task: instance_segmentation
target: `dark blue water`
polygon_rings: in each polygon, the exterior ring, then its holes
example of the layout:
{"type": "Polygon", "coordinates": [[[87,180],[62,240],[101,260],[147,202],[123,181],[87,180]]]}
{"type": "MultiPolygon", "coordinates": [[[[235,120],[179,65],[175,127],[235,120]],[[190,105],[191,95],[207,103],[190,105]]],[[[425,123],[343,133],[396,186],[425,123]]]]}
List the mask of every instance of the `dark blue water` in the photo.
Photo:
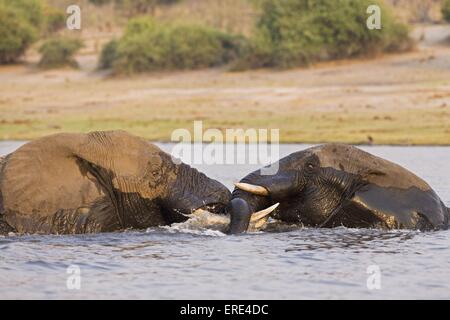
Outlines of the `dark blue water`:
{"type": "MultiPolygon", "coordinates": [[[[138,232],[69,236],[13,236],[0,238],[0,298],[78,298],[87,299],[94,298],[199,299],[227,299],[266,298],[270,299],[351,298],[363,299],[450,298],[450,231],[421,233],[416,231],[384,231],[361,229],[305,229],[274,233],[263,232],[237,236],[225,236],[221,232],[184,224],[138,232]],[[79,278],[72,282],[75,273],[67,273],[69,267],[75,265],[80,272],[79,278]],[[80,289],[73,289],[73,283],[80,283],[80,289]]],[[[370,152],[401,164],[425,179],[450,207],[450,147],[382,147],[364,147],[370,152]]],[[[196,165],[199,169],[231,186],[234,182],[258,165],[196,165]]],[[[285,145],[280,147],[281,156],[305,148],[305,145],[285,145]]],[[[0,155],[14,150],[20,144],[0,141],[0,155]]],[[[173,145],[162,144],[162,149],[169,150],[173,145]]]]}

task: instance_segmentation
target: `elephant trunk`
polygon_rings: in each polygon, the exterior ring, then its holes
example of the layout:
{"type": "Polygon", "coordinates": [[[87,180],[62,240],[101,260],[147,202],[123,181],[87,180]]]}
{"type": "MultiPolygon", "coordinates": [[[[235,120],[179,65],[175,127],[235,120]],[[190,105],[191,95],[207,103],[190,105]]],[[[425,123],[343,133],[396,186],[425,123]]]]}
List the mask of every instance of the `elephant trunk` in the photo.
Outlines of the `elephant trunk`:
{"type": "Polygon", "coordinates": [[[176,179],[173,184],[168,187],[167,196],[163,201],[165,208],[170,208],[182,215],[188,215],[199,208],[204,209],[214,213],[224,213],[226,207],[231,199],[231,194],[228,188],[219,182],[206,176],[206,175],[187,165],[182,163],[177,169],[176,179]]]}
{"type": "Polygon", "coordinates": [[[232,199],[228,208],[230,215],[230,226],[228,232],[230,234],[236,234],[245,232],[248,229],[252,214],[270,205],[270,199],[266,197],[254,195],[239,189],[235,189],[232,194],[232,199]]]}
{"type": "Polygon", "coordinates": [[[236,188],[232,194],[232,199],[228,208],[231,217],[229,232],[231,234],[241,233],[246,231],[254,213],[261,210],[266,207],[272,205],[277,201],[289,196],[298,191],[302,188],[303,183],[299,183],[298,174],[293,171],[288,171],[274,175],[262,175],[260,170],[259,170],[248,175],[239,182],[235,184],[236,188]]]}

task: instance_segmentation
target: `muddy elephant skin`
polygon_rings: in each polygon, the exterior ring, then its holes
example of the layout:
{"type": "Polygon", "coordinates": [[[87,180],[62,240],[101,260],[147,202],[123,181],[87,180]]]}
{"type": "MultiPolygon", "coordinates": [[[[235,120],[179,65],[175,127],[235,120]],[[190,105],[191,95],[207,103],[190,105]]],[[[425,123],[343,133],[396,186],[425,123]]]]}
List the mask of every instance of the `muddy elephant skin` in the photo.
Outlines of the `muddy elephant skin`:
{"type": "Polygon", "coordinates": [[[231,195],[229,190],[219,182],[212,179],[185,164],[173,162],[170,156],[151,143],[123,131],[109,131],[84,134],[72,133],[64,133],[49,136],[27,143],[12,153],[0,159],[0,233],[14,232],[25,233],[60,234],[108,232],[132,228],[140,229],[183,221],[187,218],[184,215],[201,208],[217,213],[222,213],[229,202],[231,195]]]}
{"type": "Polygon", "coordinates": [[[281,203],[275,212],[274,217],[287,222],[302,224],[309,227],[330,227],[343,226],[355,228],[379,228],[394,229],[401,228],[427,230],[442,229],[448,228],[450,211],[431,187],[423,180],[401,166],[370,154],[352,146],[340,144],[325,144],[294,153],[278,161],[279,169],[275,175],[263,175],[260,169],[241,179],[232,195],[230,232],[235,233],[245,232],[249,214],[277,202],[281,203]]]}

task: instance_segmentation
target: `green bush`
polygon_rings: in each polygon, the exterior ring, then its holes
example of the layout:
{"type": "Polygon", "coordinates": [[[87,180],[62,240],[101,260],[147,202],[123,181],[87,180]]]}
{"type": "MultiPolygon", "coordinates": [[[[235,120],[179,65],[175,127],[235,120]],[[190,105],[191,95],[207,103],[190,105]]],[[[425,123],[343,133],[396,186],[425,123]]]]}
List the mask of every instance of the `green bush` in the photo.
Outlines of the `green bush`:
{"type": "Polygon", "coordinates": [[[66,24],[66,15],[63,11],[58,9],[54,7],[47,6],[44,10],[45,22],[45,33],[47,34],[51,34],[56,32],[64,28],[66,24]]]}
{"type": "MultiPolygon", "coordinates": [[[[146,17],[131,19],[122,38],[118,40],[113,68],[117,73],[128,73],[145,72],[159,70],[182,69],[193,69],[217,66],[225,64],[233,60],[240,55],[240,49],[245,39],[224,33],[212,28],[197,25],[187,24],[162,23],[146,17]]],[[[101,61],[101,65],[111,65],[101,61]]]]}
{"type": "Polygon", "coordinates": [[[369,30],[366,25],[368,6],[378,2],[373,0],[318,0],[314,1],[306,0],[262,0],[262,14],[259,20],[248,51],[237,64],[242,68],[267,67],[288,67],[305,65],[317,61],[376,54],[382,52],[397,51],[409,49],[412,44],[408,34],[409,30],[405,25],[398,23],[391,13],[388,8],[378,3],[382,9],[382,30],[369,30]]]}
{"type": "Polygon", "coordinates": [[[116,40],[111,40],[103,46],[100,56],[99,63],[99,69],[108,69],[113,67],[113,63],[117,58],[117,51],[118,41],[116,40]]]}
{"type": "Polygon", "coordinates": [[[38,34],[38,30],[31,22],[32,18],[24,14],[23,10],[16,6],[21,1],[13,2],[0,1],[0,64],[9,63],[16,61],[36,39],[38,34]],[[14,2],[14,6],[10,4],[14,2]]]}
{"type": "Polygon", "coordinates": [[[154,12],[157,6],[166,5],[170,5],[178,2],[181,0],[89,0],[89,2],[97,6],[102,6],[107,4],[114,3],[115,7],[119,13],[125,16],[130,17],[141,15],[151,12],[154,12]]]}
{"type": "Polygon", "coordinates": [[[450,0],[443,0],[442,7],[442,12],[444,20],[450,22],[450,0]]]}
{"type": "Polygon", "coordinates": [[[0,0],[0,4],[2,3],[17,10],[17,11],[21,13],[22,18],[23,18],[33,26],[39,30],[43,26],[44,22],[44,15],[42,1],[36,0],[0,0]]]}
{"type": "Polygon", "coordinates": [[[153,6],[158,5],[170,5],[178,2],[181,0],[87,0],[91,3],[95,5],[100,6],[114,2],[118,4],[120,8],[121,7],[129,7],[127,8],[133,7],[136,9],[147,9],[153,6]]]}
{"type": "Polygon", "coordinates": [[[66,16],[64,11],[48,5],[45,1],[33,0],[0,0],[0,4],[3,4],[14,9],[20,13],[23,19],[30,23],[39,33],[50,33],[58,31],[65,26],[66,16]]]}
{"type": "Polygon", "coordinates": [[[111,3],[113,1],[111,0],[87,0],[91,3],[97,6],[100,6],[111,3]]]}
{"type": "Polygon", "coordinates": [[[115,0],[116,7],[120,12],[126,16],[131,17],[144,14],[146,13],[153,12],[157,6],[162,5],[170,5],[175,3],[180,0],[115,0]]]}
{"type": "Polygon", "coordinates": [[[84,46],[81,40],[76,38],[54,38],[47,41],[43,43],[39,49],[39,51],[41,54],[41,58],[39,62],[39,66],[43,68],[54,68],[63,66],[67,66],[78,67],[77,62],[74,60],[73,55],[84,46]]]}

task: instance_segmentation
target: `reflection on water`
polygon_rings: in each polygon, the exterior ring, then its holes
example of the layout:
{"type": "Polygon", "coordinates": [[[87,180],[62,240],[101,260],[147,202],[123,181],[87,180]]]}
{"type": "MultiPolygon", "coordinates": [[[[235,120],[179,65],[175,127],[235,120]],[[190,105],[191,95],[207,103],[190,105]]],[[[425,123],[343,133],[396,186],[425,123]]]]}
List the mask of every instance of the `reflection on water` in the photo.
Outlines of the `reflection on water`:
{"type": "MultiPolygon", "coordinates": [[[[342,227],[323,230],[309,229],[299,235],[286,235],[291,245],[286,251],[304,251],[324,249],[347,249],[356,253],[362,250],[377,252],[386,252],[385,249],[390,247],[386,245],[391,242],[396,243],[400,242],[404,243],[421,233],[417,231],[411,231],[401,230],[389,231],[366,229],[349,229],[342,227]]],[[[394,254],[401,253],[401,250],[389,251],[394,254]]]]}
{"type": "MultiPolygon", "coordinates": [[[[401,230],[391,231],[337,228],[333,229],[301,229],[295,226],[277,225],[269,232],[232,236],[226,236],[218,230],[207,230],[189,225],[178,224],[170,227],[152,228],[145,231],[131,231],[116,233],[69,236],[16,236],[0,238],[0,298],[173,298],[211,298],[215,299],[244,298],[292,299],[305,298],[450,298],[450,231],[426,232],[401,230]],[[67,290],[67,267],[77,265],[81,271],[81,290],[67,290]],[[368,276],[367,268],[372,265],[379,266],[381,273],[381,290],[369,290],[366,284],[368,276]]],[[[446,203],[450,206],[450,148],[442,147],[366,147],[368,151],[402,164],[429,182],[446,203]]],[[[225,166],[196,166],[207,174],[226,183],[231,189],[232,183],[257,166],[225,166]]],[[[280,148],[281,156],[302,149],[304,145],[285,145],[280,148]]],[[[15,149],[17,144],[0,142],[0,155],[15,149]]],[[[170,151],[171,145],[164,144],[163,148],[170,151]]]]}

